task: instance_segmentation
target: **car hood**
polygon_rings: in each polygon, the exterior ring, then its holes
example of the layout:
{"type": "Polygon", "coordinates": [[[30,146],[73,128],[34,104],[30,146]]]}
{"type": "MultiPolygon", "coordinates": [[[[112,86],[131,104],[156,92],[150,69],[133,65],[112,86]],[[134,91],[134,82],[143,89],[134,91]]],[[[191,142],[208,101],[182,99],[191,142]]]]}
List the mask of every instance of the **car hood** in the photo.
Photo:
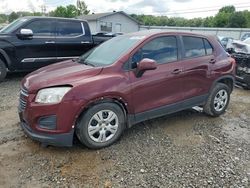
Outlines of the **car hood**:
{"type": "Polygon", "coordinates": [[[66,61],[47,66],[37,70],[29,74],[23,79],[22,84],[29,92],[29,93],[33,93],[42,88],[57,86],[64,85],[70,85],[74,86],[78,85],[80,81],[82,81],[86,78],[92,77],[97,75],[101,72],[102,68],[103,67],[94,67],[78,63],[71,60],[67,61],[66,61]]]}

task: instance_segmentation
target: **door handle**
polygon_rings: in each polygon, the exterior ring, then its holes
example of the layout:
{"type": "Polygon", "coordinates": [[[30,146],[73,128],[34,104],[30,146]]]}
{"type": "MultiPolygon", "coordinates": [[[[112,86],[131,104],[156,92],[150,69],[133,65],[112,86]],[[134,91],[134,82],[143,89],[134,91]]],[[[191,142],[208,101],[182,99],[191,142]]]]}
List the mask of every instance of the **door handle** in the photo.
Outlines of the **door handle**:
{"type": "Polygon", "coordinates": [[[174,69],[176,70],[172,71],[172,74],[178,74],[182,72],[182,70],[180,69],[174,69]]]}
{"type": "Polygon", "coordinates": [[[216,59],[211,59],[209,62],[209,63],[214,64],[216,63],[216,59]]]}
{"type": "Polygon", "coordinates": [[[54,41],[46,41],[45,44],[54,44],[56,42],[54,41]]]}

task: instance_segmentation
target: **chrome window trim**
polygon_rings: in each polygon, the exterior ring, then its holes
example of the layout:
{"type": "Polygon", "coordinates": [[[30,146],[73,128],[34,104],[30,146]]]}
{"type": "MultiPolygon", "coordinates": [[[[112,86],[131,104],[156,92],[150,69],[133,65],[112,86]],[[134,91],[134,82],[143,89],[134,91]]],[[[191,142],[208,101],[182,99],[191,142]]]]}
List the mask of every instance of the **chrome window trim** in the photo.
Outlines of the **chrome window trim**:
{"type": "Polygon", "coordinates": [[[69,57],[50,57],[36,58],[26,58],[21,61],[21,63],[25,63],[38,62],[42,60],[57,60],[72,59],[79,58],[79,56],[71,56],[69,57]]]}

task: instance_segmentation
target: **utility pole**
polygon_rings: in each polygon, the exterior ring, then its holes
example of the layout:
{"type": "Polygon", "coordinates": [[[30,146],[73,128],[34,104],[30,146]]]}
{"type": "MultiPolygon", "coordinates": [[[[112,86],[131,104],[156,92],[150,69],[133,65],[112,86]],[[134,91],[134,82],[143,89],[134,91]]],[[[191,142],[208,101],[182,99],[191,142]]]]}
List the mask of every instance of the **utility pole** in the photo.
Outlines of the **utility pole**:
{"type": "Polygon", "coordinates": [[[41,7],[41,11],[43,16],[46,16],[46,5],[42,5],[41,7]]]}

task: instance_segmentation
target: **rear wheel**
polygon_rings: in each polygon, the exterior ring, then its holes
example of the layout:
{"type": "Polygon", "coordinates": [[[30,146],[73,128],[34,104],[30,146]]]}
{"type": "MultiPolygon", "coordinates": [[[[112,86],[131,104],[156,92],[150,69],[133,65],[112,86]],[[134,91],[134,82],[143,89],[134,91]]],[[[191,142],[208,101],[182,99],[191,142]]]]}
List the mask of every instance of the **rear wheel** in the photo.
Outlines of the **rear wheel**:
{"type": "Polygon", "coordinates": [[[1,59],[0,62],[0,82],[3,81],[7,74],[7,69],[3,61],[1,59]]]}
{"type": "Polygon", "coordinates": [[[222,83],[218,83],[212,90],[206,103],[203,108],[204,112],[209,115],[215,117],[219,116],[224,113],[228,106],[230,99],[230,90],[228,86],[222,83]]]}
{"type": "Polygon", "coordinates": [[[78,125],[77,126],[76,133],[78,138],[83,144],[89,148],[93,149],[97,149],[101,148],[106,147],[114,143],[121,135],[125,127],[125,120],[123,111],[117,104],[109,103],[101,103],[92,107],[82,116],[78,125]]]}

